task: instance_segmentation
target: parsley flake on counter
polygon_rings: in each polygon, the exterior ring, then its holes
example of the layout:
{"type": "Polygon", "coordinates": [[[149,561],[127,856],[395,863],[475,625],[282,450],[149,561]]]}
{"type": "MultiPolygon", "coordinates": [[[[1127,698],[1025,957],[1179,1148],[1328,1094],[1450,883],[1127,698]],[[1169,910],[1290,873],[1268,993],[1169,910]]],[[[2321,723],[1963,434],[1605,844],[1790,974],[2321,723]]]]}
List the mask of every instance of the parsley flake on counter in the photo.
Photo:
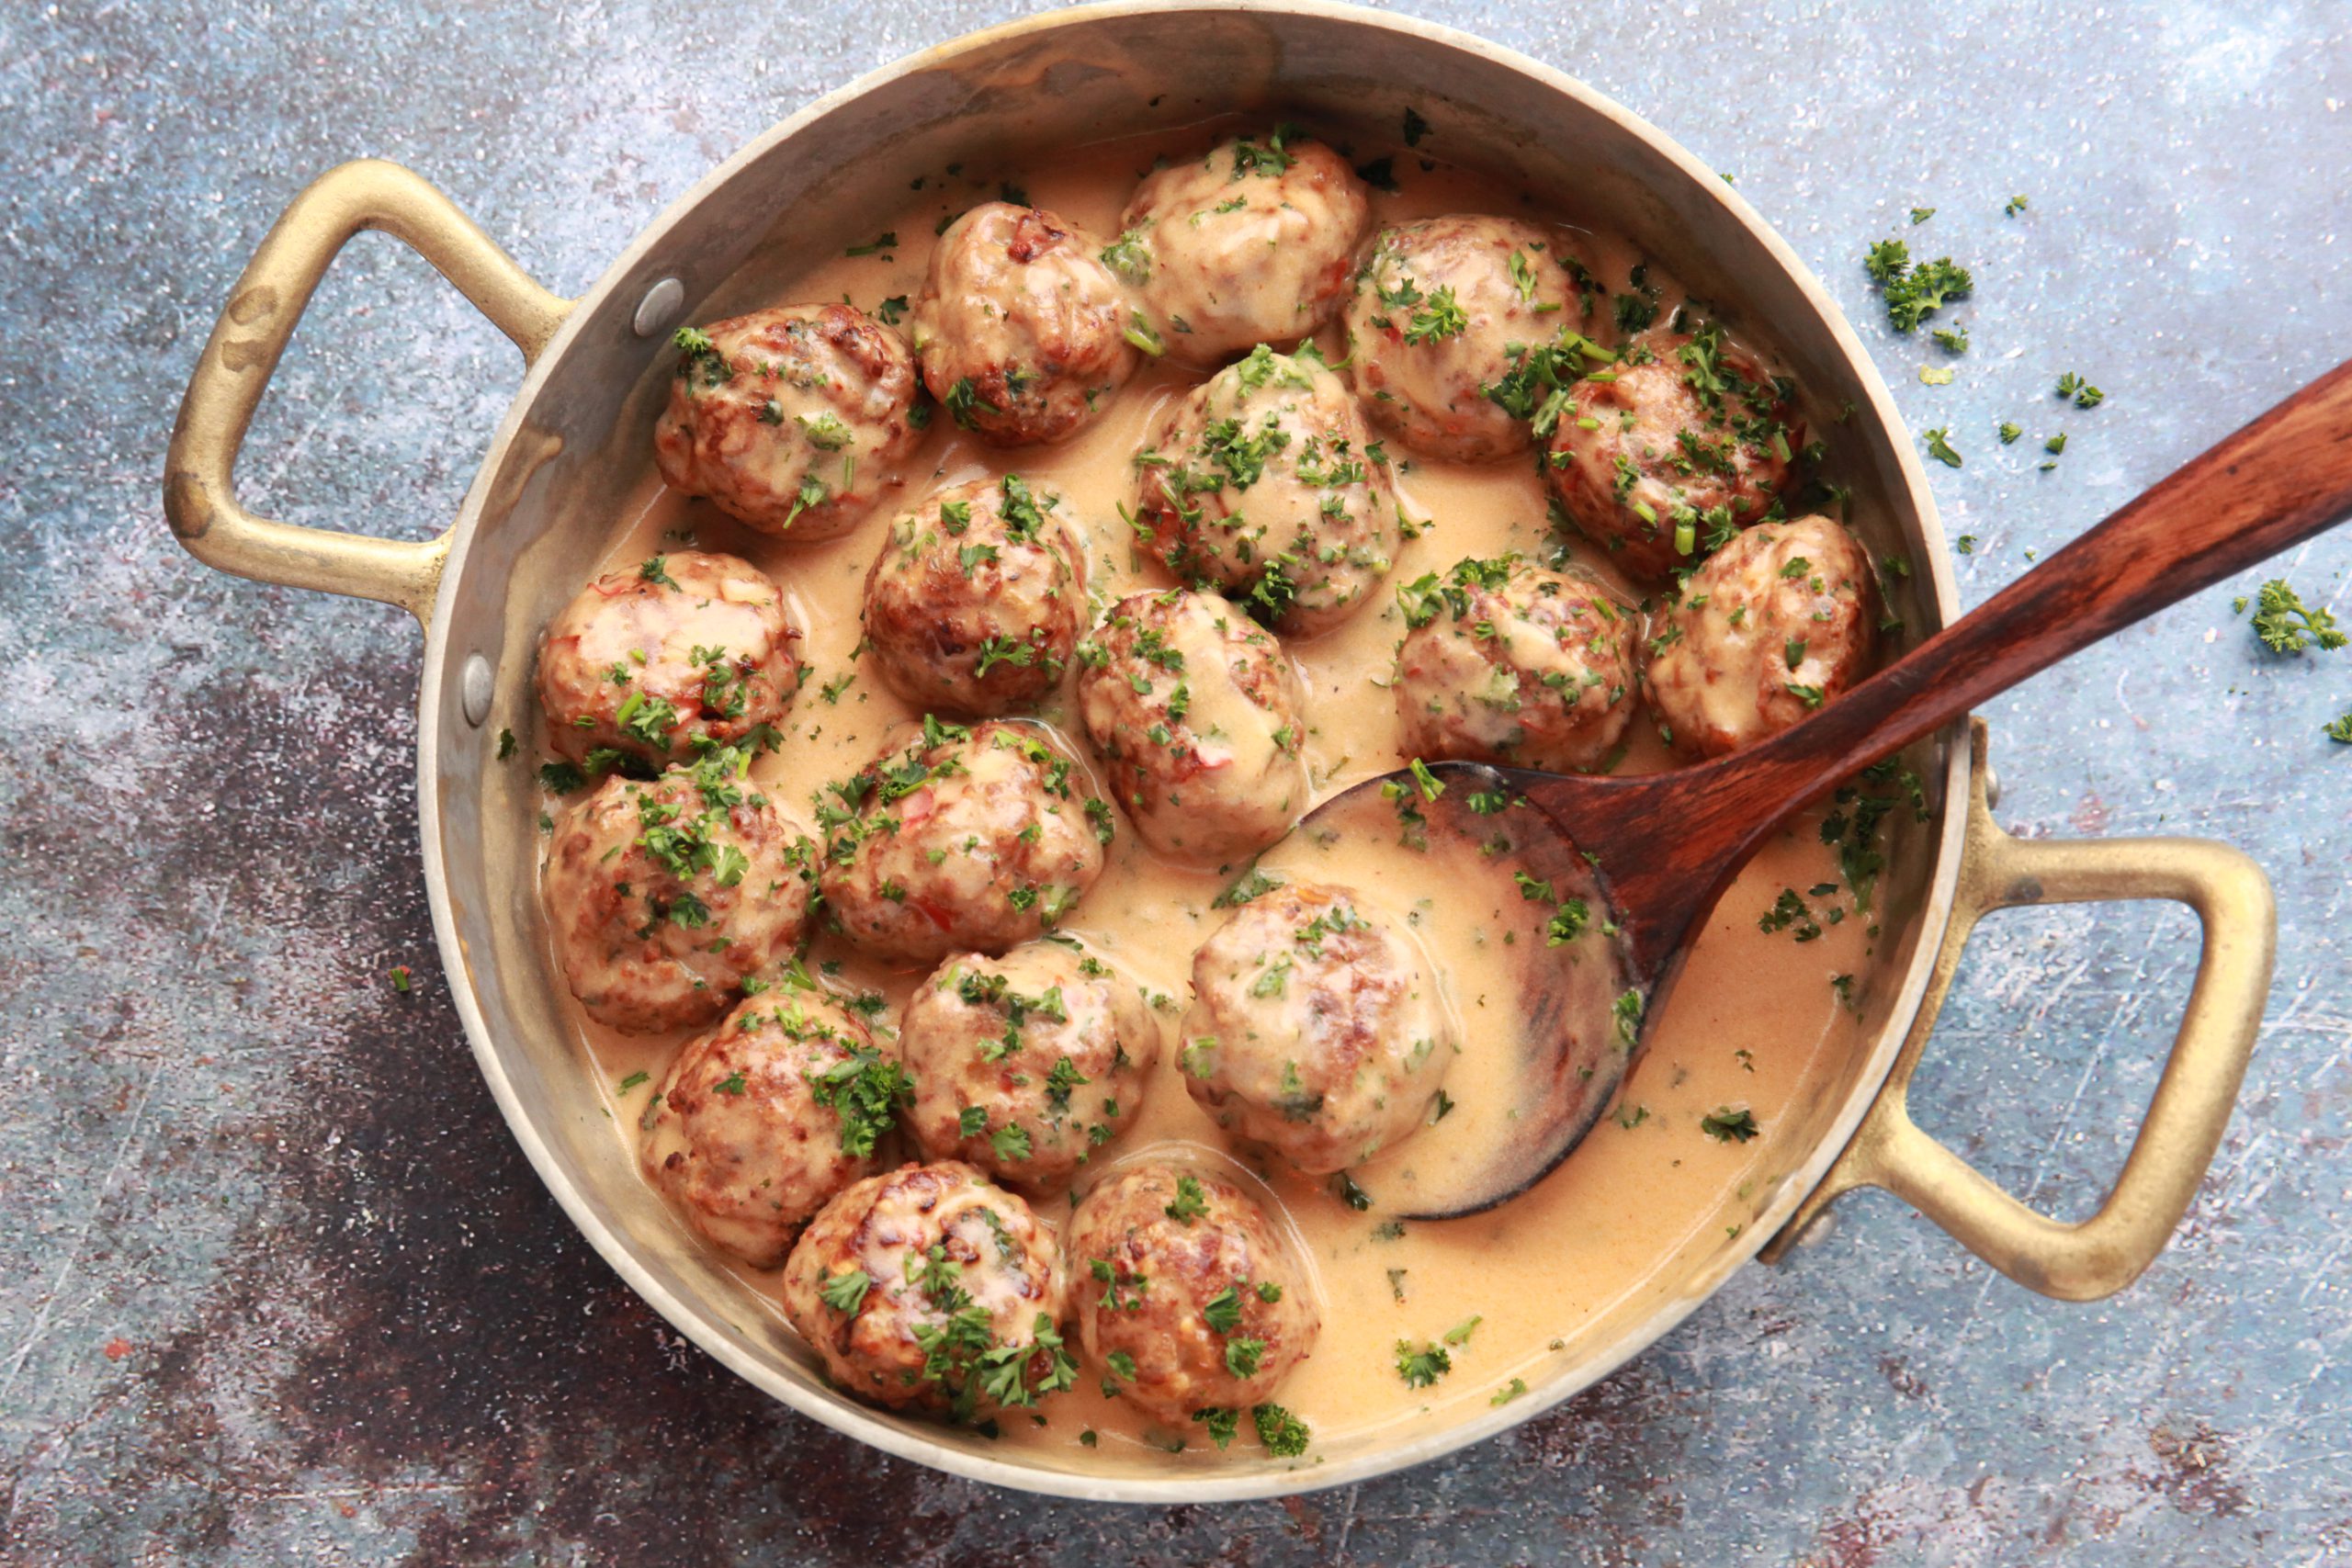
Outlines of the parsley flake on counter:
{"type": "Polygon", "coordinates": [[[1951,301],[1970,296],[1973,287],[1973,276],[1947,256],[1913,264],[1905,241],[1893,239],[1871,243],[1864,260],[1865,270],[1881,291],[1891,327],[1906,336],[1951,301]]]}
{"type": "Polygon", "coordinates": [[[1998,427],[1998,438],[2002,445],[2013,445],[2023,434],[2021,427],[2011,422],[2003,422],[1998,427]]]}
{"type": "Polygon", "coordinates": [[[2103,391],[2075,372],[2070,371],[2062,374],[2055,384],[2055,396],[2063,400],[2071,398],[2077,408],[2086,410],[2097,407],[2104,399],[2103,391]]]}
{"type": "Polygon", "coordinates": [[[2346,713],[2328,725],[2324,732],[2330,740],[2339,743],[2352,744],[2352,709],[2348,709],[2346,713]]]}
{"type": "Polygon", "coordinates": [[[1949,367],[1937,367],[1920,366],[1917,372],[1918,379],[1924,385],[1949,385],[1955,379],[1956,371],[1949,367]]]}
{"type": "Polygon", "coordinates": [[[1963,466],[1962,455],[1950,444],[1950,427],[1939,427],[1921,432],[1930,457],[1956,469],[1963,466]]]}
{"type": "Polygon", "coordinates": [[[2004,209],[2005,216],[2013,217],[2028,209],[2028,197],[2022,194],[2010,196],[2004,209]]]}
{"type": "Polygon", "coordinates": [[[2284,654],[2300,653],[2315,643],[2324,651],[2345,647],[2347,636],[2337,627],[2334,615],[2329,610],[2306,606],[2295,590],[2282,578],[2267,581],[2259,590],[2252,626],[2256,634],[2272,651],[2284,654]]]}
{"type": "Polygon", "coordinates": [[[1972,534],[1963,534],[1957,538],[1955,547],[1959,553],[1964,556],[1973,556],[1975,552],[1977,543],[1976,536],[1972,534]]]}
{"type": "Polygon", "coordinates": [[[1922,224],[1933,216],[1937,209],[1933,208],[1913,208],[1909,209],[1910,223],[1914,226],[1922,224]]]}

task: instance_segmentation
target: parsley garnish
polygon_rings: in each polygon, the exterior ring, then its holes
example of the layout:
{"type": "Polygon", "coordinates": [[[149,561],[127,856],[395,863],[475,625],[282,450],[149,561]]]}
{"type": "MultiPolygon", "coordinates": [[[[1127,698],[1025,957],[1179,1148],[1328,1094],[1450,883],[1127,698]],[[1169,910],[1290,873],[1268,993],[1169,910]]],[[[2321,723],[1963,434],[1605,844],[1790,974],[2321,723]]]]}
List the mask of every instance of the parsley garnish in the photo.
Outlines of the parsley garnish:
{"type": "Polygon", "coordinates": [[[1187,1225],[1206,1213],[1205,1195],[1199,1180],[1191,1175],[1182,1175],[1177,1179],[1177,1198],[1163,1207],[1167,1216],[1187,1225]]]}
{"type": "Polygon", "coordinates": [[[1446,1349],[1433,1343],[1424,1342],[1419,1349],[1407,1340],[1400,1339],[1396,1342],[1396,1365],[1398,1375],[1409,1388],[1424,1388],[1433,1385],[1439,1378],[1451,1371],[1451,1357],[1446,1349]]]}
{"type": "Polygon", "coordinates": [[[1702,1132],[1718,1142],[1734,1142],[1744,1144],[1759,1135],[1760,1130],[1749,1109],[1724,1107],[1704,1117],[1701,1124],[1702,1132]]]}
{"type": "Polygon", "coordinates": [[[886,1058],[872,1046],[857,1046],[842,1060],[819,1072],[804,1074],[815,1103],[834,1110],[841,1123],[841,1147],[844,1153],[860,1159],[872,1154],[881,1134],[891,1126],[897,1109],[913,1099],[913,1085],[900,1062],[886,1058]]]}
{"type": "Polygon", "coordinates": [[[863,1269],[854,1269],[829,1277],[821,1287],[820,1294],[827,1305],[845,1314],[854,1314],[859,1309],[871,1285],[871,1279],[863,1269]]]}

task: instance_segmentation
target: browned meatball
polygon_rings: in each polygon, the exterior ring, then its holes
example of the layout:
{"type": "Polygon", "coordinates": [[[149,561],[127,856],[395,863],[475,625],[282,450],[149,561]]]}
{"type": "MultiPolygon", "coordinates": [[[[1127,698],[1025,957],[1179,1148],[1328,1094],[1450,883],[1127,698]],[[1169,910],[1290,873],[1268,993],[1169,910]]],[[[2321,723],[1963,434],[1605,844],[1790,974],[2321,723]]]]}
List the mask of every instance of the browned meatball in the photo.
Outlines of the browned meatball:
{"type": "Polygon", "coordinates": [[[862,1180],[834,1198],[808,1227],[786,1264],[781,1294],[786,1314],[842,1389],[881,1405],[922,1405],[969,1421],[1007,1407],[1030,1406],[1075,1382],[1076,1363],[1062,1341],[1067,1293],[1056,1242],[1020,1198],[989,1183],[972,1166],[947,1161],[899,1168],[862,1180]]]}
{"type": "Polygon", "coordinates": [[[1474,761],[1564,773],[1604,767],[1631,721],[1638,682],[1636,613],[1586,573],[1547,571],[1515,557],[1459,562],[1442,578],[1433,572],[1398,590],[1410,631],[1399,648],[1395,694],[1406,755],[1474,761]]]}
{"type": "Polygon", "coordinates": [[[878,958],[929,964],[957,950],[1000,953],[1055,928],[1099,877],[1113,829],[1113,809],[1093,794],[1088,775],[1043,727],[994,719],[967,729],[927,717],[921,731],[903,729],[849,784],[831,787],[839,805],[820,804],[820,818],[828,838],[820,887],[848,939],[878,958]]]}
{"type": "Polygon", "coordinates": [[[1420,1127],[1458,1045],[1431,969],[1409,935],[1360,908],[1349,889],[1294,882],[1261,894],[1235,913],[1199,947],[1193,966],[1193,999],[1183,1019],[1182,1062],[1188,1091],[1220,1126],[1277,1152],[1306,1175],[1328,1175],[1363,1161],[1420,1127]]]}
{"type": "Polygon", "coordinates": [[[1213,863],[1254,854],[1285,834],[1310,797],[1303,754],[1303,696],[1295,671],[1276,640],[1218,594],[1176,591],[1133,595],[1114,605],[1084,649],[1077,696],[1083,723],[1109,773],[1111,790],[1147,842],[1161,852],[1213,863]]]}
{"type": "Polygon", "coordinates": [[[730,555],[677,550],[597,578],[550,621],[540,642],[537,683],[555,750],[600,773],[629,758],[657,764],[690,760],[712,745],[770,746],[804,674],[793,647],[799,637],[776,583],[751,564],[730,555]]]}
{"type": "Polygon", "coordinates": [[[889,1127],[889,1109],[908,1092],[902,1067],[837,1000],[796,979],[746,999],[718,1028],[685,1044],[641,1119],[640,1159],[648,1178],[675,1201],[692,1227],[710,1243],[756,1269],[779,1268],[808,1219],[853,1181],[875,1171],[876,1141],[889,1127]]]}
{"type": "Polygon", "coordinates": [[[1103,1387],[1172,1427],[1186,1427],[1205,1411],[1243,1413],[1270,1401],[1286,1376],[1310,1355],[1319,1330],[1319,1314],[1302,1270],[1260,1204],[1226,1180],[1154,1161],[1120,1168],[1086,1194],[1071,1218],[1065,1248],[1081,1344],[1091,1363],[1105,1371],[1103,1387]]]}
{"type": "Polygon", "coordinates": [[[1745,531],[1710,557],[1690,578],[1655,628],[1644,678],[1650,703],[1675,750],[1691,757],[1717,756],[1785,729],[1870,672],[1876,639],[1878,609],[1871,562],[1860,543],[1838,523],[1810,514],[1792,522],[1763,524],[1745,531]]]}
{"type": "Polygon", "coordinates": [[[959,424],[996,446],[1012,446],[1061,441],[1100,412],[1141,363],[1136,343],[1148,341],[1119,281],[1097,256],[1102,241],[1042,209],[997,201],[977,206],[945,229],[933,253],[926,282],[913,307],[912,328],[926,385],[959,424]]]}
{"type": "Polygon", "coordinates": [[[745,753],[727,747],[688,768],[673,768],[650,784],[615,776],[560,811],[552,829],[541,892],[567,983],[594,1020],[627,1032],[647,1032],[706,1023],[724,1011],[746,979],[771,968],[798,947],[806,927],[815,851],[804,829],[744,779],[745,753]]]}
{"type": "Polygon", "coordinates": [[[1133,286],[1172,360],[1193,367],[1210,367],[1260,344],[1288,344],[1306,336],[1329,321],[1345,297],[1356,250],[1369,220],[1369,192],[1347,162],[1329,147],[1284,124],[1264,137],[1225,140],[1201,157],[1162,167],[1143,179],[1126,204],[1120,235],[1103,257],[1133,286]]]}
{"type": "Polygon", "coordinates": [[[914,705],[993,716],[1034,705],[1056,689],[1076,644],[1086,613],[1083,549],[1057,513],[1062,499],[1051,491],[1035,491],[1016,474],[999,480],[978,479],[943,491],[897,520],[866,580],[862,617],[871,655],[888,685],[914,705]]]}
{"type": "Polygon", "coordinates": [[[1548,468],[1551,485],[1576,527],[1630,575],[1653,583],[1694,562],[1708,545],[1762,519],[1786,486],[1792,455],[1804,439],[1785,391],[1752,357],[1725,342],[1711,323],[1689,334],[1668,333],[1639,341],[1611,364],[1576,381],[1550,434],[1548,468]]]}
{"type": "Polygon", "coordinates": [[[905,480],[901,466],[922,438],[910,416],[919,394],[913,357],[899,334],[847,304],[786,305],[679,332],[681,355],[667,407],[655,426],[655,453],[665,483],[684,493],[707,497],[725,513],[763,532],[800,541],[823,540],[845,533],[905,480]]]}
{"type": "Polygon", "coordinates": [[[1396,506],[1385,455],[1369,438],[1358,403],[1333,373],[1315,355],[1283,356],[1261,346],[1185,397],[1170,402],[1136,462],[1136,525],[1150,534],[1161,560],[1182,579],[1205,581],[1227,591],[1280,630],[1307,637],[1336,625],[1366,602],[1391,569],[1397,538],[1396,506]]]}
{"type": "Polygon", "coordinates": [[[1524,451],[1531,443],[1530,423],[1496,396],[1530,349],[1554,341],[1564,327],[1590,334],[1596,326],[1584,313],[1567,263],[1575,260],[1561,231],[1515,220],[1451,215],[1383,230],[1360,272],[1343,318],[1349,340],[1348,374],[1374,424],[1416,451],[1442,458],[1481,463],[1524,451]]]}
{"type": "Polygon", "coordinates": [[[1023,943],[997,959],[976,953],[955,954],[917,987],[901,1018],[899,1047],[920,1088],[906,1124],[926,1157],[962,1159],[1033,1195],[1059,1191],[1092,1154],[1134,1122],[1159,1046],[1159,1030],[1135,987],[1069,938],[1023,943]]]}

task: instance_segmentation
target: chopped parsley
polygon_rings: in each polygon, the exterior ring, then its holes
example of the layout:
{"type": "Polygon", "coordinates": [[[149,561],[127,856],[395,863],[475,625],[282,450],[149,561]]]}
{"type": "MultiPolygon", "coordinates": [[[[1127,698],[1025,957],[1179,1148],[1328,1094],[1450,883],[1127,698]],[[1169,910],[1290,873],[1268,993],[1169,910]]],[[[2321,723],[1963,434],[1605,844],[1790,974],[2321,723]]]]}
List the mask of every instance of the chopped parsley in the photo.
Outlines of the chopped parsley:
{"type": "Polygon", "coordinates": [[[1261,1443],[1271,1456],[1281,1458],[1295,1457],[1305,1452],[1311,1440],[1311,1432],[1307,1426],[1282,1406],[1269,1404],[1255,1406],[1251,1414],[1261,1443]]]}
{"type": "Polygon", "coordinates": [[[843,1153],[859,1159],[871,1156],[882,1133],[891,1126],[898,1108],[913,1100],[913,1085],[901,1064],[870,1046],[854,1046],[844,1059],[819,1071],[804,1074],[813,1101],[835,1111],[841,1124],[840,1144],[843,1153]]]}
{"type": "Polygon", "coordinates": [[[854,1269],[843,1273],[830,1276],[820,1288],[820,1294],[826,1304],[838,1312],[854,1315],[859,1309],[872,1283],[870,1277],[863,1269],[854,1269]]]}
{"type": "Polygon", "coordinates": [[[1417,1389],[1430,1387],[1452,1369],[1451,1356],[1443,1347],[1426,1341],[1417,1349],[1409,1341],[1400,1339],[1396,1342],[1396,1366],[1397,1373],[1408,1387],[1417,1389]]]}
{"type": "Polygon", "coordinates": [[[2259,589],[2252,626],[2257,636],[2274,653],[2298,654],[2314,643],[2324,651],[2345,647],[2347,636],[2339,629],[2330,610],[2306,606],[2295,590],[2282,578],[2267,581],[2259,589]]]}
{"type": "Polygon", "coordinates": [[[1167,1217],[1187,1225],[1206,1213],[1205,1194],[1199,1180],[1191,1175],[1182,1175],[1177,1179],[1177,1195],[1174,1201],[1163,1206],[1167,1217]]]}
{"type": "Polygon", "coordinates": [[[1947,256],[1913,264],[1905,241],[1891,239],[1871,244],[1864,259],[1865,270],[1881,289],[1891,327],[1906,335],[1953,299],[1968,297],[1973,288],[1972,275],[1947,256]]]}
{"type": "Polygon", "coordinates": [[[1724,1107],[1702,1119],[1701,1127],[1707,1136],[1718,1142],[1746,1143],[1759,1135],[1760,1129],[1748,1108],[1724,1107]]]}

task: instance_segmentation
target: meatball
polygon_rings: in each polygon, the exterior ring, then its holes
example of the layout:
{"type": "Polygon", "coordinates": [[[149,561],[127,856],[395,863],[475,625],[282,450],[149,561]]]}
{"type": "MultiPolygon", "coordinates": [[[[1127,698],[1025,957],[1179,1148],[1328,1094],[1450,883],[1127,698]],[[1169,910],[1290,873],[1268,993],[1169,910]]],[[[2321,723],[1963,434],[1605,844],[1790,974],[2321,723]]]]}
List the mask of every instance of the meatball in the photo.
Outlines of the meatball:
{"type": "Polygon", "coordinates": [[[956,950],[1000,953],[1057,925],[1099,877],[1113,830],[1113,808],[1095,795],[1086,773],[1042,727],[994,719],[967,729],[927,717],[920,733],[904,731],[847,784],[831,787],[842,807],[820,807],[828,837],[820,888],[845,934],[863,950],[886,960],[928,964],[956,950]]]}
{"type": "Polygon", "coordinates": [[[682,356],[654,436],[657,463],[666,483],[684,493],[707,497],[726,513],[764,533],[805,542],[844,535],[904,480],[899,467],[922,439],[910,416],[920,392],[912,355],[899,335],[846,303],[779,306],[678,333],[682,356]]]}
{"type": "Polygon", "coordinates": [[[1631,721],[1638,679],[1635,614],[1586,573],[1547,571],[1515,557],[1458,562],[1442,580],[1433,572],[1398,590],[1410,631],[1399,648],[1395,693],[1406,754],[1528,767],[1563,773],[1603,768],[1631,721]]]}
{"type": "Polygon", "coordinates": [[[912,705],[990,716],[1035,704],[1057,687],[1080,635],[1086,612],[1083,549],[1055,513],[1062,499],[1009,474],[1001,480],[978,479],[943,491],[897,520],[866,580],[862,616],[870,653],[886,682],[912,705]]]}
{"type": "Polygon", "coordinates": [[[1311,334],[1330,320],[1345,297],[1357,248],[1369,221],[1369,191],[1338,152],[1285,125],[1263,139],[1227,139],[1199,158],[1157,169],[1136,186],[1121,219],[1122,232],[1103,256],[1132,286],[1172,360],[1189,367],[1211,367],[1259,344],[1287,344],[1311,334]]]}
{"type": "Polygon", "coordinates": [[[1309,637],[1336,624],[1362,604],[1390,570],[1396,542],[1396,503],[1385,452],[1370,440],[1359,406],[1337,376],[1313,355],[1282,356],[1262,346],[1168,407],[1145,450],[1137,454],[1136,527],[1149,535],[1162,561],[1182,579],[1203,580],[1249,600],[1254,613],[1283,631],[1309,637]]]}
{"type": "Polygon", "coordinates": [[[1109,773],[1110,787],[1148,844],[1164,853],[1213,863],[1255,854],[1284,835],[1309,799],[1309,782],[1303,758],[1303,695],[1295,671],[1276,640],[1227,601],[1215,594],[1179,590],[1134,595],[1115,604],[1083,650],[1077,702],[1086,729],[1109,773]]]}
{"type": "Polygon", "coordinates": [[[1198,948],[1193,966],[1193,999],[1183,1019],[1182,1064],[1189,1093],[1222,1127],[1277,1152],[1306,1175],[1327,1175],[1361,1162],[1419,1127],[1457,1047],[1430,966],[1410,937],[1362,910],[1348,889],[1303,882],[1276,886],[1240,908],[1198,948]]]}
{"type": "Polygon", "coordinates": [[[1067,1293],[1054,1238],[1020,1198],[989,1183],[979,1171],[959,1161],[901,1168],[860,1180],[831,1201],[808,1226],[786,1263],[781,1295],[786,1313],[841,1388],[879,1404],[926,1406],[968,1421],[1006,1407],[1027,1406],[1074,1383],[1077,1367],[1060,1335],[1067,1293]]]}
{"type": "Polygon", "coordinates": [[[899,1045],[919,1087],[906,1124],[926,1157],[963,1159],[999,1179],[1037,1195],[1061,1190],[1089,1156],[1133,1122],[1159,1049],[1159,1030],[1135,987],[1082,948],[1056,941],[1023,943],[997,960],[977,953],[955,954],[917,987],[901,1018],[899,1045]]]}
{"type": "Polygon", "coordinates": [[[1792,454],[1804,439],[1780,384],[1708,323],[1690,334],[1667,333],[1633,344],[1611,367],[1570,384],[1570,396],[1550,434],[1548,473],[1552,487],[1575,526],[1631,576],[1653,583],[1697,559],[1702,543],[1762,520],[1787,484],[1792,454]]]}
{"type": "Polygon", "coordinates": [[[1065,439],[1099,412],[1141,363],[1136,341],[1148,341],[1119,281],[1098,255],[1102,242],[1046,210],[994,200],[972,209],[945,229],[933,253],[925,283],[912,309],[912,329],[925,383],[960,425],[1000,447],[1048,443],[1065,439]]]}
{"type": "Polygon", "coordinates": [[[776,583],[745,560],[725,554],[677,550],[597,578],[549,622],[541,638],[537,682],[555,750],[601,772],[629,759],[654,764],[690,760],[714,745],[775,744],[774,728],[784,716],[804,676],[792,645],[800,637],[776,583]]]}
{"type": "Polygon", "coordinates": [[[558,815],[551,833],[542,889],[549,926],[570,988],[595,1021],[627,1032],[649,1032],[707,1023],[722,1013],[743,983],[787,956],[799,945],[806,929],[815,849],[803,829],[744,780],[745,754],[727,747],[688,768],[673,768],[650,784],[613,776],[558,815]]]}
{"type": "Polygon", "coordinates": [[[1690,757],[1717,756],[1786,729],[1869,673],[1874,650],[1878,609],[1871,563],[1862,547],[1846,529],[1824,516],[1809,515],[1792,522],[1761,524],[1738,535],[1706,560],[1688,581],[1652,637],[1644,679],[1649,702],[1674,749],[1690,757]]]}
{"type": "Polygon", "coordinates": [[[1170,1426],[1189,1423],[1204,1411],[1243,1412],[1270,1401],[1283,1379],[1312,1353],[1320,1317],[1303,1272],[1260,1204],[1227,1181],[1158,1161],[1121,1168],[1085,1195],[1071,1218],[1065,1244],[1080,1340],[1089,1360],[1107,1370],[1103,1386],[1170,1426]]]}
{"type": "Polygon", "coordinates": [[[788,983],[746,999],[720,1026],[685,1044],[641,1119],[640,1159],[648,1179],[675,1201],[693,1228],[716,1247],[758,1269],[782,1266],[804,1225],[837,1193],[876,1169],[876,1146],[906,1088],[903,1068],[874,1042],[865,1025],[834,999],[807,985],[788,983]]]}
{"type": "Polygon", "coordinates": [[[1564,326],[1588,332],[1570,267],[1584,271],[1558,231],[1515,220],[1453,215],[1383,230],[1360,272],[1343,318],[1350,343],[1349,376],[1374,424],[1416,451],[1439,458],[1481,463],[1524,451],[1532,440],[1526,413],[1512,412],[1508,384],[1532,349],[1555,340],[1564,326]]]}

